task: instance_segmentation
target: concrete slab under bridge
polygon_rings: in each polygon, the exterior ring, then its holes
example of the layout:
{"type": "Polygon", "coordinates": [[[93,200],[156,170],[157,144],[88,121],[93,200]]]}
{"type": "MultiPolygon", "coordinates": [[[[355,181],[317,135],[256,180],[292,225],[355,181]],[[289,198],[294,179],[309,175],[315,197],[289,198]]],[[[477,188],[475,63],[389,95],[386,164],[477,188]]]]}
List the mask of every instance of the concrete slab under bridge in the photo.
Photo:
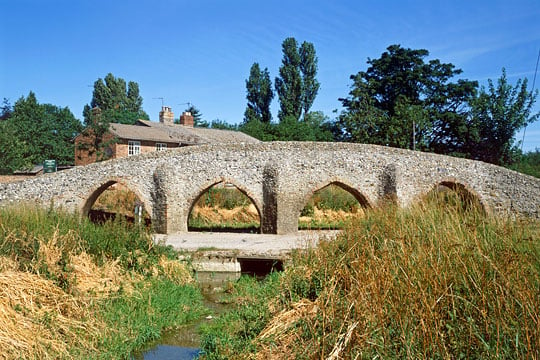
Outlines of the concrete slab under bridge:
{"type": "Polygon", "coordinates": [[[154,234],[154,242],[169,245],[178,250],[190,252],[199,251],[214,251],[229,252],[239,257],[267,258],[286,257],[293,249],[304,249],[316,246],[320,239],[333,239],[339,232],[339,230],[318,230],[316,231],[306,230],[291,234],[279,235],[271,234],[230,233],[210,232],[187,232],[168,234],[154,234]]]}
{"type": "Polygon", "coordinates": [[[235,280],[239,278],[241,274],[248,274],[256,276],[264,276],[273,271],[282,271],[290,258],[291,252],[296,249],[306,249],[315,247],[321,239],[334,239],[340,231],[326,230],[324,231],[300,231],[295,234],[280,235],[268,234],[193,232],[169,234],[154,234],[154,241],[160,244],[169,245],[177,250],[189,253],[182,256],[185,260],[189,259],[198,280],[204,279],[202,283],[210,283],[214,287],[218,287],[227,281],[235,280]]]}

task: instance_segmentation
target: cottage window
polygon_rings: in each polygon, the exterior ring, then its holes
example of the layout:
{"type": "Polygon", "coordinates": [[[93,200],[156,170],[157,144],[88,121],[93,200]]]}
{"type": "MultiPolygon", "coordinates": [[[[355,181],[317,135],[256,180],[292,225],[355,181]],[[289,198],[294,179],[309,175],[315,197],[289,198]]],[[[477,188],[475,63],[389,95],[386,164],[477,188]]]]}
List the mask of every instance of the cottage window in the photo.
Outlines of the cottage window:
{"type": "Polygon", "coordinates": [[[167,149],[167,144],[165,143],[156,143],[156,151],[163,151],[167,149]]]}
{"type": "Polygon", "coordinates": [[[140,141],[128,141],[128,156],[136,155],[140,154],[140,141]]]}

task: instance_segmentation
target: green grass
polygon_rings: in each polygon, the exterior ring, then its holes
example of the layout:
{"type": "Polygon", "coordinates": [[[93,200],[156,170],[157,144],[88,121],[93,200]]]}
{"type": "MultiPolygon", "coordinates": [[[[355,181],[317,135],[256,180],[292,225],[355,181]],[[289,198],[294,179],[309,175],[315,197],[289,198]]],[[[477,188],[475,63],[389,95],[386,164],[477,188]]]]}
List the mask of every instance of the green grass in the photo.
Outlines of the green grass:
{"type": "Polygon", "coordinates": [[[252,277],[242,276],[232,289],[228,296],[222,301],[234,303],[234,308],[216,319],[213,323],[202,327],[201,346],[204,355],[202,359],[217,360],[223,360],[236,358],[238,354],[254,352],[256,348],[251,342],[265,326],[272,315],[269,304],[279,294],[279,280],[281,275],[277,273],[272,273],[263,280],[259,281],[252,277]]]}
{"type": "Polygon", "coordinates": [[[197,202],[196,206],[219,207],[217,208],[233,209],[237,207],[243,207],[251,205],[251,200],[244,194],[235,187],[221,187],[213,186],[201,196],[197,202]]]}
{"type": "MultiPolygon", "coordinates": [[[[205,310],[200,292],[195,284],[186,284],[182,276],[189,277],[189,273],[178,273],[175,267],[166,269],[162,259],[174,260],[178,255],[169,247],[154,245],[147,230],[143,227],[116,220],[100,226],[76,215],[54,210],[26,206],[15,208],[0,208],[0,275],[4,275],[1,265],[8,259],[15,262],[18,272],[5,273],[4,281],[17,278],[18,274],[33,273],[33,279],[41,277],[61,288],[65,299],[54,311],[47,309],[46,317],[32,318],[29,306],[0,302],[0,310],[13,311],[28,315],[25,319],[28,323],[43,322],[53,335],[51,344],[69,343],[67,354],[52,344],[46,354],[51,358],[100,359],[128,359],[133,351],[140,348],[148,341],[157,339],[164,329],[179,327],[201,317],[205,310]],[[125,281],[118,289],[101,296],[93,292],[80,294],[77,285],[79,280],[75,275],[72,256],[84,253],[89,254],[92,262],[98,266],[114,263],[119,265],[118,274],[125,281]],[[77,334],[76,339],[72,339],[73,332],[77,334]],[[59,324],[55,319],[64,318],[59,324]]],[[[49,304],[49,298],[41,299],[29,283],[28,298],[29,303],[39,311],[40,301],[49,304]]],[[[27,354],[31,358],[43,358],[43,347],[27,354]]],[[[40,289],[55,289],[54,285],[45,285],[40,281],[40,289]]],[[[21,329],[26,327],[21,322],[21,329]]]]}
{"type": "Polygon", "coordinates": [[[109,298],[97,305],[99,316],[103,318],[110,329],[100,341],[99,348],[102,349],[99,354],[89,356],[88,358],[103,359],[129,358],[130,354],[136,349],[143,348],[145,344],[159,338],[165,329],[177,328],[199,319],[207,310],[203,305],[202,296],[195,286],[179,285],[165,279],[154,279],[144,283],[140,283],[134,294],[109,298]]]}
{"type": "Polygon", "coordinates": [[[316,207],[322,210],[332,210],[337,211],[342,210],[346,212],[355,212],[360,206],[359,202],[352,194],[338,186],[333,184],[329,185],[315,192],[301,213],[302,216],[308,216],[313,215],[313,208],[316,207]]]}
{"type": "Polygon", "coordinates": [[[433,198],[431,203],[408,209],[385,208],[373,210],[349,225],[337,240],[321,243],[319,247],[296,255],[284,274],[258,289],[262,295],[248,296],[233,318],[224,318],[221,326],[208,331],[203,347],[209,359],[248,358],[300,359],[329,358],[357,359],[366,358],[540,358],[540,224],[536,221],[514,221],[489,218],[473,207],[464,206],[457,201],[448,201],[448,193],[442,193],[443,202],[433,198]],[[254,312],[263,320],[253,323],[254,312]]]}

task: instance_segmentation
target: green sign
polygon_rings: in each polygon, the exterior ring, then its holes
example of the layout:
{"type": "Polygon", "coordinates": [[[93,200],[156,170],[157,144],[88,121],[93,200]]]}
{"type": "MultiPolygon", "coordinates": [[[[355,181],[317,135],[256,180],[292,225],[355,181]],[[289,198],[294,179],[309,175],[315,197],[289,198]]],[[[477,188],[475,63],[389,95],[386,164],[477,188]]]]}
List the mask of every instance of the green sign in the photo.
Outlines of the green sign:
{"type": "Polygon", "coordinates": [[[57,167],[56,160],[45,160],[43,164],[43,169],[44,173],[52,173],[57,171],[57,167]]]}

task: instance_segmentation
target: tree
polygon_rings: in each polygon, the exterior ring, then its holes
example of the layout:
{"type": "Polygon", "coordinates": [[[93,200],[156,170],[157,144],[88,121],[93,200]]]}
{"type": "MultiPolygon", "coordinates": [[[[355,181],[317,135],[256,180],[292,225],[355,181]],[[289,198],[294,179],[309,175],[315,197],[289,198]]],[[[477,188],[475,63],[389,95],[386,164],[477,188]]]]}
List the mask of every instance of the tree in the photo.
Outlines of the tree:
{"type": "Polygon", "coordinates": [[[9,126],[10,131],[14,132],[16,139],[13,141],[24,148],[22,155],[26,163],[31,164],[41,163],[46,159],[56,159],[59,164],[74,164],[74,150],[73,139],[81,130],[82,124],[76,119],[68,108],[62,108],[49,104],[39,104],[34,93],[30,92],[26,98],[22,97],[15,103],[11,117],[5,121],[9,126]]]}
{"type": "Polygon", "coordinates": [[[471,114],[472,124],[476,132],[470,147],[471,157],[477,159],[496,164],[511,164],[519,152],[518,148],[514,144],[514,139],[517,132],[525,126],[535,121],[540,117],[540,112],[533,115],[532,111],[538,92],[527,91],[527,79],[523,80],[519,79],[514,87],[508,83],[505,68],[496,84],[489,78],[488,83],[488,88],[482,87],[478,95],[471,103],[471,114]]]}
{"type": "Polygon", "coordinates": [[[267,68],[261,71],[258,63],[254,63],[250,70],[250,75],[248,80],[246,80],[246,87],[247,93],[246,97],[248,102],[244,117],[244,123],[256,120],[266,123],[270,123],[272,119],[270,108],[271,102],[274,96],[272,89],[272,84],[269,73],[267,68]]]}
{"type": "Polygon", "coordinates": [[[106,135],[108,131],[110,123],[134,124],[137,120],[142,119],[148,120],[149,118],[142,108],[142,104],[143,100],[139,93],[139,87],[136,82],[130,81],[126,85],[126,81],[121,78],[117,78],[109,72],[104,79],[99,78],[94,83],[94,88],[90,104],[85,105],[83,110],[84,122],[86,127],[85,132],[93,138],[91,142],[79,144],[79,147],[87,151],[91,154],[95,153],[98,161],[108,159],[107,150],[113,140],[106,140],[106,135]]]}
{"type": "Polygon", "coordinates": [[[454,65],[441,63],[438,59],[424,62],[424,58],[430,54],[426,49],[414,50],[391,44],[379,59],[368,59],[368,69],[351,76],[353,84],[348,98],[339,99],[345,108],[338,118],[339,136],[348,140],[385,145],[389,146],[425,150],[432,150],[436,144],[434,140],[438,139],[436,135],[437,128],[444,128],[448,119],[465,118],[467,114],[459,111],[473,93],[478,83],[464,80],[454,83],[449,82],[451,78],[461,73],[461,69],[455,69],[454,65]]]}
{"type": "Polygon", "coordinates": [[[318,60],[315,53],[314,44],[304,41],[301,46],[300,51],[300,69],[302,76],[302,106],[304,115],[308,114],[318,92],[320,85],[316,78],[318,60]]]}
{"type": "Polygon", "coordinates": [[[2,105],[0,108],[0,120],[5,120],[9,118],[11,116],[12,112],[12,107],[10,104],[8,99],[4,97],[2,105]]]}
{"type": "Polygon", "coordinates": [[[94,88],[90,104],[85,105],[83,112],[84,120],[86,126],[93,126],[91,110],[96,107],[101,108],[101,120],[110,123],[116,123],[133,124],[139,119],[150,119],[142,108],[142,98],[139,93],[139,85],[131,80],[126,87],[126,81],[121,78],[116,78],[113,74],[109,73],[104,80],[100,78],[94,82],[94,88]]]}
{"type": "Polygon", "coordinates": [[[285,117],[292,117],[298,121],[301,117],[302,113],[306,115],[311,107],[318,92],[320,84],[316,79],[317,67],[318,62],[313,44],[308,42],[303,42],[300,49],[295,38],[290,37],[285,39],[282,45],[283,56],[282,65],[279,70],[279,76],[275,80],[275,86],[280,102],[280,110],[278,116],[281,122],[285,117]]]}
{"type": "MultiPolygon", "coordinates": [[[[201,127],[209,127],[209,123],[202,119],[202,114],[199,109],[194,106],[195,105],[190,104],[189,107],[184,110],[184,112],[189,112],[193,116],[194,122],[194,126],[201,127]]],[[[179,123],[179,119],[178,122],[176,123],[179,123]]]]}
{"type": "Polygon", "coordinates": [[[280,121],[288,117],[292,117],[298,121],[302,112],[302,80],[300,72],[300,67],[301,59],[298,50],[298,45],[295,38],[289,37],[284,40],[282,44],[283,57],[281,66],[279,69],[279,76],[275,80],[275,87],[280,103],[280,109],[278,115],[280,121]]]}
{"type": "Polygon", "coordinates": [[[28,152],[27,145],[19,137],[18,129],[14,127],[12,122],[8,121],[0,121],[0,174],[9,174],[21,169],[26,168],[31,166],[31,162],[24,156],[28,152]]]}

